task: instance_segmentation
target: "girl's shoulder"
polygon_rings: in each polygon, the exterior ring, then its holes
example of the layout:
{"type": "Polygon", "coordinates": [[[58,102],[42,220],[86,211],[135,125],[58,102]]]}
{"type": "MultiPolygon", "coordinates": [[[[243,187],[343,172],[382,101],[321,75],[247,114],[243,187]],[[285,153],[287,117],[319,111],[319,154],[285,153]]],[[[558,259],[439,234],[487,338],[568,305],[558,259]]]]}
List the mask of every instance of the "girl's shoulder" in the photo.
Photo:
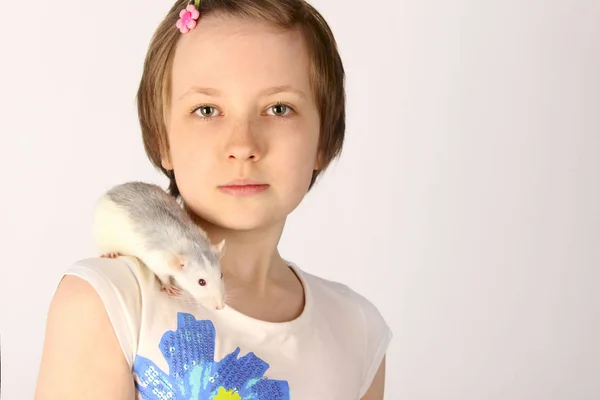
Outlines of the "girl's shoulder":
{"type": "Polygon", "coordinates": [[[344,283],[324,278],[314,274],[308,273],[295,266],[294,267],[295,271],[300,274],[303,281],[306,285],[315,307],[322,313],[343,314],[350,314],[354,316],[354,319],[365,325],[378,327],[380,329],[389,330],[388,325],[379,310],[372,301],[371,301],[362,294],[344,283]]]}
{"type": "Polygon", "coordinates": [[[393,336],[392,330],[375,304],[360,293],[343,283],[323,278],[303,271],[295,267],[306,287],[306,291],[313,309],[312,317],[314,325],[327,326],[327,331],[332,332],[335,337],[346,346],[352,346],[359,351],[360,363],[363,367],[363,381],[361,393],[365,393],[373,379],[383,360],[393,336]]]}
{"type": "Polygon", "coordinates": [[[137,348],[137,343],[141,324],[142,308],[142,301],[145,291],[154,284],[154,276],[134,257],[122,256],[114,259],[97,257],[77,260],[70,265],[63,271],[60,281],[66,276],[75,276],[82,279],[91,285],[101,300],[128,364],[133,365],[137,348]]]}

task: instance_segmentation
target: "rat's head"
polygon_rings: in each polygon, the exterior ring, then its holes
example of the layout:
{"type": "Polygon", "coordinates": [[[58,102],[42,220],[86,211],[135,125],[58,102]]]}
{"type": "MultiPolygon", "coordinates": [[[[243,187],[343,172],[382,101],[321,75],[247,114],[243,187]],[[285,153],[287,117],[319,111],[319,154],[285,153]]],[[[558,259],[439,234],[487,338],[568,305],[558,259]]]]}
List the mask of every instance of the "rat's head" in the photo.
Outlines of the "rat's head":
{"type": "Polygon", "coordinates": [[[297,207],[319,175],[341,151],[345,129],[344,72],[333,35],[324,19],[315,9],[302,0],[200,0],[198,20],[190,31],[183,33],[177,28],[178,21],[198,15],[196,12],[181,16],[189,1],[177,1],[157,30],[150,44],[138,93],[138,110],[146,151],[153,164],[170,179],[170,192],[175,198],[181,196],[187,209],[206,221],[229,229],[246,230],[278,223],[297,207]]]}
{"type": "Polygon", "coordinates": [[[197,302],[208,308],[220,310],[225,307],[225,290],[222,271],[221,273],[220,260],[223,252],[224,240],[220,243],[210,247],[207,251],[205,246],[192,243],[182,250],[178,254],[172,261],[171,266],[174,270],[174,275],[177,279],[177,283],[197,302]]]}

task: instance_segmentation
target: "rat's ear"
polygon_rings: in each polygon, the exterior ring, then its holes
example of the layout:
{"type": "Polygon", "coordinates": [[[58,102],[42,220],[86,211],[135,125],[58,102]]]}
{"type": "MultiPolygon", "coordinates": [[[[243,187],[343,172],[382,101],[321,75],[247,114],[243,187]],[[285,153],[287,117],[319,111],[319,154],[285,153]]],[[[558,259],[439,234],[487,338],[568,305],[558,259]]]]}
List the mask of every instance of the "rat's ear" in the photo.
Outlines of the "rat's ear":
{"type": "Polygon", "coordinates": [[[212,245],[213,250],[219,254],[220,258],[222,258],[224,253],[225,238],[222,241],[215,245],[212,245]]]}
{"type": "Polygon", "coordinates": [[[182,270],[185,266],[185,259],[183,256],[179,255],[174,255],[169,262],[169,267],[175,270],[182,270]]]}

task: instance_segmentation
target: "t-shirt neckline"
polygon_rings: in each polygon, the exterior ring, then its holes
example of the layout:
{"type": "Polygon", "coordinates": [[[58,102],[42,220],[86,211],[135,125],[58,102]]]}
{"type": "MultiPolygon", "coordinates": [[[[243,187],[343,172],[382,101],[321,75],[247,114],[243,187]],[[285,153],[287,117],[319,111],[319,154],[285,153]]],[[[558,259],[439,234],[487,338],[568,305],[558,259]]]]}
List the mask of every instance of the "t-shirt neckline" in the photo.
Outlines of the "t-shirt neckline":
{"type": "Polygon", "coordinates": [[[304,295],[304,306],[300,315],[293,320],[281,322],[273,322],[263,320],[249,316],[226,304],[222,310],[216,311],[217,315],[221,314],[224,319],[242,326],[250,327],[264,331],[272,332],[279,331],[288,331],[296,328],[306,321],[312,311],[313,301],[312,292],[310,287],[303,272],[298,266],[291,262],[284,260],[288,266],[295,274],[301,283],[304,295]]]}

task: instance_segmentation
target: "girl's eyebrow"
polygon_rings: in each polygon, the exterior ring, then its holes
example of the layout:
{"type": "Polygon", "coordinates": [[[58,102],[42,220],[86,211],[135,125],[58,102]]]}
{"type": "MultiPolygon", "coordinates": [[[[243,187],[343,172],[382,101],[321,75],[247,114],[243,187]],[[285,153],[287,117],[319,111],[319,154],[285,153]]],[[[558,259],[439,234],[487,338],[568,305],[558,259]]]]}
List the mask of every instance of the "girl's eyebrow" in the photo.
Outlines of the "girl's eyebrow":
{"type": "Polygon", "coordinates": [[[288,92],[293,93],[301,97],[306,98],[307,96],[302,90],[295,88],[291,85],[283,85],[281,86],[277,86],[269,88],[263,91],[263,94],[267,95],[271,95],[284,92],[288,92]]]}
{"type": "MultiPolygon", "coordinates": [[[[303,98],[307,97],[304,91],[293,87],[292,85],[282,85],[271,87],[266,89],[261,92],[262,95],[271,95],[280,93],[287,92],[293,93],[303,98]]],[[[220,91],[214,88],[206,87],[193,86],[181,96],[180,95],[180,99],[187,96],[191,94],[202,94],[213,97],[217,97],[221,96],[220,91]]]]}
{"type": "Polygon", "coordinates": [[[217,89],[205,87],[192,86],[191,88],[187,90],[184,94],[180,96],[180,99],[189,95],[197,93],[198,94],[203,94],[209,96],[216,97],[220,96],[220,92],[217,89]]]}

